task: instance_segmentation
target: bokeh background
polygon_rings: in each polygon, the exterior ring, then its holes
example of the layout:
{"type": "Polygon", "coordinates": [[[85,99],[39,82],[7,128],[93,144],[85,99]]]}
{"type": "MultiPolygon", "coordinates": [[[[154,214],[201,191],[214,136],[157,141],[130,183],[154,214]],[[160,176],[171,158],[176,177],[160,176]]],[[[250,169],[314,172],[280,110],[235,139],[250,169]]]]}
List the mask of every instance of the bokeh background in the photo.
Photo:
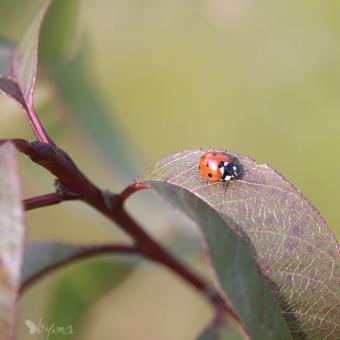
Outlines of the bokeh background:
{"type": "MultiPolygon", "coordinates": [[[[339,145],[340,141],[340,6],[338,2],[303,1],[207,0],[168,1],[132,0],[69,0],[69,6],[58,6],[51,12],[43,29],[41,52],[42,62],[35,99],[37,110],[52,138],[70,153],[86,173],[101,186],[116,191],[124,187],[132,177],[142,175],[146,168],[165,155],[182,149],[204,147],[224,148],[252,157],[259,163],[269,163],[303,192],[319,210],[339,239],[340,233],[339,195],[340,179],[339,145]]],[[[27,291],[20,300],[19,339],[41,339],[29,336],[24,320],[42,321],[47,325],[74,325],[74,337],[50,335],[50,339],[98,339],[139,340],[162,339],[166,340],[193,339],[210,319],[211,312],[207,303],[178,278],[164,269],[138,259],[106,258],[70,266],[41,281],[27,291]]],[[[62,240],[79,243],[128,240],[125,235],[90,208],[78,203],[67,204],[30,212],[27,217],[28,240],[62,240]]],[[[208,276],[197,237],[190,222],[174,214],[149,193],[139,193],[127,204],[133,215],[152,233],[203,274],[208,276]]],[[[13,40],[19,39],[42,1],[34,0],[0,0],[0,35],[13,40]]],[[[1,117],[0,136],[34,139],[24,115],[10,99],[0,95],[1,117]]],[[[19,155],[25,197],[52,191],[53,180],[50,175],[19,155]]]]}

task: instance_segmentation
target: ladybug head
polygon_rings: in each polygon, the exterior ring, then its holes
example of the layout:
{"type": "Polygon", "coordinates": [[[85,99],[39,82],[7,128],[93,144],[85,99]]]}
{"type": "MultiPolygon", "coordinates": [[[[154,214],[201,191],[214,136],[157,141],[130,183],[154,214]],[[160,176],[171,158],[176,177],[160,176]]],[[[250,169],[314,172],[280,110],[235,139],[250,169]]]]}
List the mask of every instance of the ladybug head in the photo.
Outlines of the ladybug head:
{"type": "Polygon", "coordinates": [[[222,180],[227,181],[235,179],[239,177],[243,173],[241,165],[234,161],[227,164],[226,163],[224,167],[223,165],[223,169],[222,180]]]}

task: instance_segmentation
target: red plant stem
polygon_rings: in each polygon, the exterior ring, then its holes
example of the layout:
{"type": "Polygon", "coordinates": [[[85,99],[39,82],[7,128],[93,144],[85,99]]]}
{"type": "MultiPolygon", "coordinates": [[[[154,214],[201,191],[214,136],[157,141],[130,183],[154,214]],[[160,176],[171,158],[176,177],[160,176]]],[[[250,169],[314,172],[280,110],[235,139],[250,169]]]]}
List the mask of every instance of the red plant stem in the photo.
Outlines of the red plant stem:
{"type": "Polygon", "coordinates": [[[38,140],[43,143],[49,143],[54,145],[54,143],[51,138],[50,138],[42,125],[36,112],[32,108],[26,107],[26,110],[28,117],[29,122],[34,133],[38,140]]]}
{"type": "Polygon", "coordinates": [[[11,141],[15,143],[18,150],[29,156],[32,161],[42,166],[58,178],[58,180],[72,192],[78,194],[80,199],[87,203],[102,213],[117,224],[128,234],[133,238],[140,253],[151,259],[164,265],[171,269],[207,297],[211,301],[215,308],[216,314],[221,314],[221,310],[226,311],[242,324],[238,316],[231,307],[228,306],[224,299],[213,286],[191,270],[177,259],[151,237],[126,213],[121,204],[115,204],[117,195],[112,195],[112,206],[108,206],[102,191],[95,186],[79,169],[68,155],[62,150],[55,146],[38,142],[29,143],[26,141],[17,139],[11,141]]]}
{"type": "Polygon", "coordinates": [[[145,183],[135,182],[133,182],[128,186],[119,194],[115,196],[117,203],[123,203],[133,194],[138,191],[144,190],[149,188],[149,185],[145,183]]]}
{"type": "Polygon", "coordinates": [[[54,192],[55,193],[51,193],[26,199],[23,202],[24,208],[26,211],[29,210],[57,204],[63,201],[63,199],[58,193],[54,192]]]}
{"type": "Polygon", "coordinates": [[[99,244],[101,245],[81,246],[77,246],[79,249],[75,254],[68,258],[60,261],[51,266],[44,269],[33,276],[22,284],[20,288],[20,293],[27,289],[30,285],[51,271],[76,261],[79,260],[95,256],[109,255],[116,254],[134,254],[138,255],[138,248],[132,245],[108,244],[99,244]]]}

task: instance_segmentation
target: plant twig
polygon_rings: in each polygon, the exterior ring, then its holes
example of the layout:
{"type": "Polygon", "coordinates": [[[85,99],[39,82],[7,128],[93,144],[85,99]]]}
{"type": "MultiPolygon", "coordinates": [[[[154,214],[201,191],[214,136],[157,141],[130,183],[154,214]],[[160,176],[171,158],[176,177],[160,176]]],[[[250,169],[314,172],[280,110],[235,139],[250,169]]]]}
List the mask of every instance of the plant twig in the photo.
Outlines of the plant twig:
{"type": "MultiPolygon", "coordinates": [[[[190,269],[171,254],[161,245],[145,232],[143,228],[126,213],[119,201],[112,199],[112,206],[108,206],[107,201],[102,195],[102,191],[93,184],[80,170],[66,153],[62,150],[54,145],[37,142],[29,143],[27,141],[16,139],[13,142],[19,150],[30,157],[32,161],[42,166],[58,178],[59,181],[72,192],[78,194],[81,200],[87,203],[99,211],[121,227],[126,233],[130,235],[135,242],[140,253],[152,260],[162,264],[169,268],[180,276],[207,297],[213,305],[217,316],[223,311],[228,313],[241,323],[240,319],[236,313],[226,302],[220,293],[209,283],[190,269]],[[114,204],[115,200],[119,203],[114,204]]],[[[113,198],[120,196],[112,194],[113,198]]],[[[129,188],[125,192],[130,192],[129,188]]],[[[137,191],[132,188],[132,192],[137,191]]],[[[123,197],[128,195],[124,194],[123,197]]]]}
{"type": "Polygon", "coordinates": [[[43,207],[57,204],[63,201],[62,197],[57,193],[53,192],[55,193],[51,193],[39,196],[33,197],[23,200],[23,204],[26,211],[43,207]]]}
{"type": "Polygon", "coordinates": [[[77,246],[80,250],[73,255],[69,257],[42,270],[23,283],[20,288],[20,292],[22,292],[28,288],[31,284],[35,282],[42,277],[53,270],[57,269],[67,264],[73,263],[73,262],[95,256],[109,255],[116,254],[128,254],[135,255],[139,253],[137,247],[132,245],[114,244],[98,244],[100,245],[82,246],[77,246]]]}
{"type": "Polygon", "coordinates": [[[56,188],[56,192],[46,194],[25,199],[23,202],[24,208],[26,211],[43,207],[53,205],[60,203],[64,201],[73,200],[79,199],[81,197],[77,194],[71,192],[65,187],[57,179],[55,183],[56,188]]]}
{"type": "Polygon", "coordinates": [[[117,204],[120,203],[124,203],[130,196],[136,192],[150,188],[149,187],[149,185],[145,183],[135,182],[133,182],[125,188],[122,192],[115,197],[117,204]]]}

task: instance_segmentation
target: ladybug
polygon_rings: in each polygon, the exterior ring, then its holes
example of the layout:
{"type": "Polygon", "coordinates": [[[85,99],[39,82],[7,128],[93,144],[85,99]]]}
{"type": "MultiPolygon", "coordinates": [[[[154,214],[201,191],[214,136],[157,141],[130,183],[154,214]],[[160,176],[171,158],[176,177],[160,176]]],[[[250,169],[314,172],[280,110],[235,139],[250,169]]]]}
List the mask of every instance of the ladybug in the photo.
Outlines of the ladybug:
{"type": "Polygon", "coordinates": [[[199,171],[201,175],[209,180],[215,181],[219,181],[223,182],[233,180],[237,178],[241,173],[241,168],[237,161],[235,163],[235,159],[231,159],[226,153],[222,152],[216,152],[208,152],[202,155],[199,160],[199,171]]]}

